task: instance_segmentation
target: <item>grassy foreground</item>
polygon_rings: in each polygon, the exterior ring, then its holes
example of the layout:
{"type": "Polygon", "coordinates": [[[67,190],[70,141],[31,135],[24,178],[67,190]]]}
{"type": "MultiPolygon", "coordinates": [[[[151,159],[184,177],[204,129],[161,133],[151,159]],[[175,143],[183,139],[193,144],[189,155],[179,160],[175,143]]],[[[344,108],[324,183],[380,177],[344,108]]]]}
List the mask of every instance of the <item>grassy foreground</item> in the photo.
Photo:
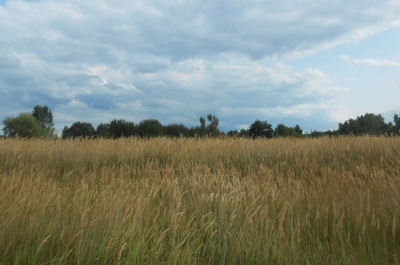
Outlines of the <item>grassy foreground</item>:
{"type": "Polygon", "coordinates": [[[160,138],[149,140],[132,139],[116,140],[54,141],[38,140],[0,140],[0,264],[237,264],[395,264],[400,262],[400,138],[385,138],[366,137],[360,138],[284,139],[265,140],[227,139],[170,139],[160,138]]]}

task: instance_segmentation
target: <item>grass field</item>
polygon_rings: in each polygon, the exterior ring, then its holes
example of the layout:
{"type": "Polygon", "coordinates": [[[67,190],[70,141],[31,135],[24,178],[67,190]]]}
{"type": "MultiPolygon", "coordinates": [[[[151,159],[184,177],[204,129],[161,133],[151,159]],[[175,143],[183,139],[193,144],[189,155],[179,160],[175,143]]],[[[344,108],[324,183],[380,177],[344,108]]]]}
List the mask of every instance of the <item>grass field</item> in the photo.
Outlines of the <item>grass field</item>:
{"type": "Polygon", "coordinates": [[[9,139],[0,141],[0,264],[269,264],[400,264],[400,138],[344,137],[340,138],[252,140],[242,139],[173,139],[159,138],[148,140],[133,139],[109,140],[58,141],[9,139]]]}

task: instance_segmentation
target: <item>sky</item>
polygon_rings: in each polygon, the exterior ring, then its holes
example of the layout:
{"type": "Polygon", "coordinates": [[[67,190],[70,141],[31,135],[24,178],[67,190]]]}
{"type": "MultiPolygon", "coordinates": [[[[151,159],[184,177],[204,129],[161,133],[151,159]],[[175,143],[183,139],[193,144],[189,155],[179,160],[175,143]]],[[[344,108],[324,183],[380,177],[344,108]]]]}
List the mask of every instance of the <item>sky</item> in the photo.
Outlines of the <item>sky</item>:
{"type": "Polygon", "coordinates": [[[35,105],[47,105],[53,112],[55,126],[59,131],[77,121],[88,122],[95,126],[116,119],[123,119],[137,123],[144,119],[157,119],[163,124],[182,123],[188,127],[200,125],[199,118],[210,113],[218,117],[222,131],[246,128],[257,119],[276,125],[282,123],[288,126],[299,125],[304,131],[337,129],[340,122],[368,113],[382,114],[387,122],[391,121],[394,113],[400,113],[400,0],[329,1],[291,0],[272,1],[268,0],[134,0],[73,0],[67,1],[51,0],[0,0],[0,119],[31,111],[35,105]]]}

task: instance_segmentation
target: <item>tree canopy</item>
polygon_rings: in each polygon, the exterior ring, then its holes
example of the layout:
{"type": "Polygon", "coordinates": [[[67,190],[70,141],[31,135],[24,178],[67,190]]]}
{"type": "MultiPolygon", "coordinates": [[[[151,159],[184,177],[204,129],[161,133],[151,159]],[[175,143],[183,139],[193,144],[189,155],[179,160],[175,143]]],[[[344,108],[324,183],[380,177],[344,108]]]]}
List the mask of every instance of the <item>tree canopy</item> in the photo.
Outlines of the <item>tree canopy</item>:
{"type": "Polygon", "coordinates": [[[64,139],[81,137],[83,138],[87,138],[85,137],[91,138],[96,136],[96,131],[93,126],[89,123],[85,122],[74,122],[71,127],[69,127],[65,126],[62,133],[62,138],[64,139]]]}
{"type": "Polygon", "coordinates": [[[201,136],[211,136],[211,137],[220,135],[219,124],[219,120],[215,115],[209,114],[205,117],[207,117],[207,121],[204,117],[200,117],[199,119],[200,123],[200,127],[198,127],[196,131],[199,131],[201,136]],[[207,123],[208,120],[208,125],[207,123]]]}
{"type": "Polygon", "coordinates": [[[20,113],[18,117],[8,117],[3,120],[4,127],[3,128],[4,136],[8,138],[13,137],[30,138],[35,137],[39,137],[43,136],[43,128],[35,118],[29,113],[20,113]]]}
{"type": "Polygon", "coordinates": [[[101,123],[97,126],[96,131],[96,136],[100,138],[111,138],[110,128],[110,124],[108,123],[101,123]]]}
{"type": "Polygon", "coordinates": [[[355,119],[349,119],[343,123],[339,123],[339,134],[347,134],[360,135],[365,134],[378,135],[382,134],[387,133],[388,129],[389,129],[389,125],[385,123],[384,119],[381,114],[376,115],[372,113],[367,113],[364,115],[359,116],[355,119]]]}
{"type": "Polygon", "coordinates": [[[158,120],[154,119],[145,119],[140,122],[137,129],[138,129],[138,133],[139,133],[141,137],[153,137],[162,136],[163,134],[163,127],[161,123],[158,120]]]}
{"type": "Polygon", "coordinates": [[[43,129],[43,136],[47,138],[52,138],[56,137],[55,132],[55,130],[53,120],[53,115],[51,110],[46,105],[44,106],[36,105],[33,109],[32,113],[31,114],[38,122],[43,129]]]}
{"type": "Polygon", "coordinates": [[[113,119],[109,125],[109,131],[111,138],[115,139],[123,137],[128,137],[132,136],[136,134],[136,128],[133,122],[129,122],[122,119],[119,120],[113,119]]]}
{"type": "Polygon", "coordinates": [[[39,124],[43,127],[54,126],[53,119],[53,115],[51,110],[46,105],[44,106],[37,105],[33,108],[32,115],[32,116],[38,120],[39,124]]]}
{"type": "Polygon", "coordinates": [[[189,136],[190,132],[190,131],[187,127],[182,124],[169,124],[171,125],[163,126],[163,132],[165,136],[178,137],[185,136],[185,137],[189,136]]]}
{"type": "Polygon", "coordinates": [[[300,127],[301,126],[297,125],[294,127],[288,127],[283,124],[278,124],[274,131],[275,136],[278,137],[298,137],[302,136],[303,132],[300,127]]]}
{"type": "Polygon", "coordinates": [[[249,128],[249,135],[254,138],[259,137],[273,138],[273,132],[272,125],[270,124],[266,121],[262,121],[257,119],[257,120],[252,123],[249,128]]]}

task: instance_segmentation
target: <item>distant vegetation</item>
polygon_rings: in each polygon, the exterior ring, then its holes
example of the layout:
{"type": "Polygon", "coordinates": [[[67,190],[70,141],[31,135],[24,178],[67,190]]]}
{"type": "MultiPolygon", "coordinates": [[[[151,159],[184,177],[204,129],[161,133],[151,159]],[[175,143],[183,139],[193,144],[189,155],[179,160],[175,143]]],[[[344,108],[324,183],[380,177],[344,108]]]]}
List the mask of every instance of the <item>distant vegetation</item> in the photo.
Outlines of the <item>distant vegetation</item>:
{"type": "Polygon", "coordinates": [[[4,127],[3,128],[3,132],[5,137],[10,138],[18,137],[25,138],[40,137],[49,138],[56,138],[57,136],[55,133],[52,111],[46,106],[42,106],[36,105],[31,113],[20,113],[20,115],[16,117],[8,117],[3,120],[4,127]]]}
{"type": "MultiPolygon", "coordinates": [[[[143,138],[147,138],[163,136],[170,137],[215,137],[222,136],[251,138],[302,137],[314,137],[348,135],[358,136],[365,135],[381,135],[392,136],[400,134],[400,117],[396,114],[394,115],[393,122],[386,123],[381,115],[376,115],[369,112],[354,119],[349,119],[343,123],[339,123],[337,130],[329,131],[313,131],[309,133],[304,133],[300,126],[289,127],[279,123],[275,129],[266,121],[256,120],[246,129],[223,132],[219,130],[219,120],[216,116],[209,114],[205,117],[199,117],[199,126],[189,128],[182,124],[176,124],[162,125],[157,119],[146,119],[137,124],[123,119],[114,119],[109,123],[102,123],[98,125],[96,129],[88,122],[77,121],[69,127],[65,126],[61,135],[62,139],[77,138],[95,138],[116,139],[125,137],[138,136],[143,138]]],[[[8,117],[3,120],[4,127],[3,128],[4,137],[9,138],[17,137],[26,138],[38,137],[55,139],[59,136],[55,133],[52,111],[46,106],[42,106],[36,105],[31,113],[22,113],[16,117],[8,117]]]]}
{"type": "Polygon", "coordinates": [[[239,264],[400,264],[400,137],[368,137],[327,137],[315,139],[276,138],[269,141],[255,141],[244,138],[187,138],[175,139],[164,137],[145,139],[136,137],[114,140],[105,139],[58,141],[11,139],[0,139],[0,264],[239,264]]]}

